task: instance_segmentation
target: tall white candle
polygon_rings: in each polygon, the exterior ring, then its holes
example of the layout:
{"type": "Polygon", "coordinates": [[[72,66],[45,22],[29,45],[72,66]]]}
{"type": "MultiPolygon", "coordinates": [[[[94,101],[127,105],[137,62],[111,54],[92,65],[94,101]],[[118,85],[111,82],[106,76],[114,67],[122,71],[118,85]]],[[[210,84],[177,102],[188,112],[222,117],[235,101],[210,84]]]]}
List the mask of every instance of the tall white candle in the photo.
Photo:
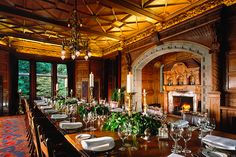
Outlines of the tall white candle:
{"type": "Polygon", "coordinates": [[[143,94],[146,94],[146,90],[144,88],[143,90],[143,94]]]}
{"type": "Polygon", "coordinates": [[[57,92],[59,88],[58,87],[58,83],[56,83],[56,90],[57,92]]]}
{"type": "Polygon", "coordinates": [[[90,87],[94,87],[94,76],[92,72],[91,72],[89,76],[89,83],[90,87]]]}
{"type": "Polygon", "coordinates": [[[69,87],[68,86],[68,80],[69,79],[65,78],[65,88],[69,87]]]}
{"type": "Polygon", "coordinates": [[[133,85],[132,87],[133,80],[133,76],[130,71],[129,74],[127,76],[127,88],[126,86],[127,93],[132,93],[133,91],[133,85]]]}

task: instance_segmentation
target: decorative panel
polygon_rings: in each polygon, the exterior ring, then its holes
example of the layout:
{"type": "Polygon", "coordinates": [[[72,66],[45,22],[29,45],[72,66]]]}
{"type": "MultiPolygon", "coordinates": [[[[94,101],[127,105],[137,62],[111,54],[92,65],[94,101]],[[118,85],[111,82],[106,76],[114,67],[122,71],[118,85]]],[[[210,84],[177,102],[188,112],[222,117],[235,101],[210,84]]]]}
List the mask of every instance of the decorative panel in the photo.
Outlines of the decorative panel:
{"type": "Polygon", "coordinates": [[[236,72],[232,73],[230,73],[229,76],[229,81],[228,84],[229,82],[228,86],[229,84],[229,89],[236,89],[236,72]]]}

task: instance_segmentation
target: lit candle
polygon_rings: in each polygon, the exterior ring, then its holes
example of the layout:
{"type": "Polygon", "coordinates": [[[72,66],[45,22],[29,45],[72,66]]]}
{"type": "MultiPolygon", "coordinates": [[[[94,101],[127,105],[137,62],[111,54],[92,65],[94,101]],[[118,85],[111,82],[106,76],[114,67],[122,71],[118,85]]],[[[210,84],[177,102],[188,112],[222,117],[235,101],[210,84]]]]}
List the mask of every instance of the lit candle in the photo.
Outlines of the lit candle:
{"type": "Polygon", "coordinates": [[[127,76],[127,88],[126,86],[127,90],[126,88],[127,92],[128,93],[132,93],[133,91],[132,92],[133,88],[132,86],[133,80],[133,76],[130,71],[129,74],[127,76]]]}
{"type": "Polygon", "coordinates": [[[59,88],[58,87],[58,83],[56,83],[56,90],[57,92],[59,88]]]}
{"type": "Polygon", "coordinates": [[[22,91],[23,90],[19,89],[18,93],[22,93],[22,91]]]}
{"type": "Polygon", "coordinates": [[[94,76],[92,72],[91,72],[89,76],[89,83],[90,87],[94,87],[94,76]]]}
{"type": "Polygon", "coordinates": [[[118,93],[120,93],[120,89],[118,89],[118,93]]]}
{"type": "Polygon", "coordinates": [[[143,94],[146,94],[146,90],[144,88],[143,90],[143,94]]]}
{"type": "Polygon", "coordinates": [[[69,87],[68,86],[68,80],[69,79],[65,78],[65,88],[69,87]]]}

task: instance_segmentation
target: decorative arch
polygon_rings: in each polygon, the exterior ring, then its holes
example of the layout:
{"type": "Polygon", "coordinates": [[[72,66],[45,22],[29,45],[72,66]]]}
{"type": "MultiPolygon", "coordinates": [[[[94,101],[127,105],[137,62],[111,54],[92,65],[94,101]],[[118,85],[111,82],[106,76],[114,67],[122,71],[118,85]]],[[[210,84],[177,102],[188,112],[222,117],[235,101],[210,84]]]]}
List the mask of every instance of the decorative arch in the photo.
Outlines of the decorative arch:
{"type": "Polygon", "coordinates": [[[134,96],[134,100],[136,101],[137,105],[137,111],[141,111],[142,109],[142,70],[144,66],[157,57],[162,56],[162,55],[174,52],[186,52],[196,54],[200,57],[201,57],[201,91],[201,110],[205,112],[207,100],[205,96],[203,95],[207,95],[208,92],[212,90],[212,71],[211,67],[212,63],[212,58],[210,53],[209,52],[209,48],[200,44],[192,42],[179,40],[180,41],[174,41],[164,42],[162,45],[154,46],[147,50],[138,57],[132,64],[132,71],[134,78],[133,86],[136,93],[134,96]]]}

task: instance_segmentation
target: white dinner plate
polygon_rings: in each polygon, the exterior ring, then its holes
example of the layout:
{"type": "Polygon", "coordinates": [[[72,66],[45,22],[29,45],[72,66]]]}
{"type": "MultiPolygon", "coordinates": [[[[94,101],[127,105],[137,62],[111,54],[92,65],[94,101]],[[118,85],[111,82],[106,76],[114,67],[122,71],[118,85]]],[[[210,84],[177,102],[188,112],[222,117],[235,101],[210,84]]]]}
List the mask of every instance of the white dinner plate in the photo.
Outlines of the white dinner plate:
{"type": "Polygon", "coordinates": [[[68,117],[66,114],[52,114],[51,117],[51,119],[55,119],[56,120],[60,119],[64,119],[68,117]]]}
{"type": "Polygon", "coordinates": [[[215,144],[205,141],[202,142],[211,147],[220,149],[225,150],[234,150],[236,149],[232,149],[218,145],[214,143],[215,144]]]}
{"type": "Polygon", "coordinates": [[[202,153],[205,157],[227,157],[227,154],[219,152],[212,151],[208,149],[204,149],[203,148],[202,153]]]}
{"type": "Polygon", "coordinates": [[[75,138],[81,140],[83,140],[91,138],[91,135],[89,134],[78,134],[78,136],[77,134],[75,138]]]}

